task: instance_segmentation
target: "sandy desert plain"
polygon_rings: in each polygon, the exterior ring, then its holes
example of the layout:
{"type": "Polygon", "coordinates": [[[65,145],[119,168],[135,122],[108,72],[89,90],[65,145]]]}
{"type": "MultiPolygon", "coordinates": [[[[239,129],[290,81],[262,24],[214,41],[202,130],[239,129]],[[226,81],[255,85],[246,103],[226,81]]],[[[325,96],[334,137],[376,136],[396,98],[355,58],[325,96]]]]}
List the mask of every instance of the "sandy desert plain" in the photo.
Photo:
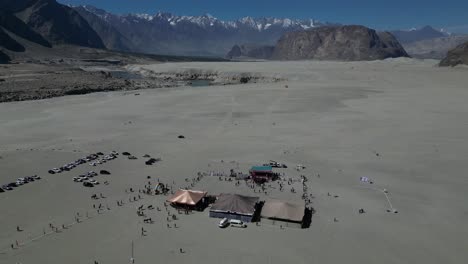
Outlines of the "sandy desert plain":
{"type": "MultiPolygon", "coordinates": [[[[130,263],[132,240],[135,263],[437,263],[467,263],[468,257],[468,103],[468,68],[439,68],[436,61],[403,59],[370,62],[257,62],[175,63],[127,66],[132,71],[174,72],[195,69],[218,71],[222,73],[254,73],[265,76],[285,78],[285,81],[236,85],[150,89],[129,92],[125,91],[61,97],[44,100],[0,104],[0,183],[7,183],[24,176],[38,174],[42,179],[0,194],[0,263],[130,263]],[[260,164],[273,159],[287,164],[290,168],[278,170],[290,178],[299,179],[301,174],[306,175],[315,213],[310,228],[298,229],[250,223],[246,229],[218,228],[219,219],[209,218],[208,211],[178,215],[177,228],[167,228],[167,213],[162,205],[168,196],[142,196],[142,200],[127,202],[134,194],[125,193],[128,188],[141,189],[149,180],[169,183],[175,189],[188,186],[185,179],[195,177],[197,172],[238,170],[246,172],[250,166],[260,164]],[[95,167],[84,164],[71,171],[53,175],[46,172],[88,154],[101,151],[107,153],[113,150],[133,153],[139,159],[129,160],[122,157],[95,167]],[[110,184],[86,188],[71,179],[85,171],[107,169],[112,175],[95,177],[110,184]],[[162,211],[147,211],[156,223],[146,225],[136,212],[139,205],[161,207],[162,211]],[[144,153],[163,159],[152,167],[144,165],[144,153]],[[387,213],[390,206],[382,189],[387,189],[389,200],[398,213],[387,213]],[[109,208],[98,214],[92,206],[99,203],[109,208]],[[368,177],[374,181],[373,185],[360,182],[360,177],[368,177]],[[107,198],[92,200],[91,195],[101,193],[107,198]],[[307,168],[298,172],[292,168],[301,163],[307,168]],[[59,232],[51,231],[49,224],[59,227],[59,232]],[[359,208],[365,208],[366,214],[358,214],[359,208]],[[124,201],[124,206],[117,206],[118,199],[124,201]],[[80,223],[74,223],[78,212],[80,223]],[[140,235],[142,226],[147,236],[140,235]]],[[[219,181],[217,177],[205,177],[192,188],[215,194],[228,192],[259,196],[244,184],[236,187],[233,182],[219,181]]],[[[301,201],[300,193],[280,192],[276,187],[260,198],[277,198],[289,201],[301,201]]],[[[295,189],[302,189],[299,182],[295,189]]]]}

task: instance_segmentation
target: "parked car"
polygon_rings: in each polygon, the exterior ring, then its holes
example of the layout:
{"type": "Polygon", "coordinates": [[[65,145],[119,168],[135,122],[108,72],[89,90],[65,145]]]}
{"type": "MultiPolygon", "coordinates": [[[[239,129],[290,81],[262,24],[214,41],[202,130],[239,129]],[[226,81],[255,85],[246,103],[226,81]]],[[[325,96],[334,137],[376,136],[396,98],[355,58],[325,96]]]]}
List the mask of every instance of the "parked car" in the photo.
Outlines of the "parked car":
{"type": "Polygon", "coordinates": [[[99,183],[99,182],[93,179],[94,180],[89,180],[88,182],[92,183],[94,185],[98,185],[99,183]]]}
{"type": "Polygon", "coordinates": [[[16,185],[20,186],[25,184],[25,182],[23,181],[18,180],[14,183],[16,183],[16,185]]]}
{"type": "Polygon", "coordinates": [[[83,186],[88,187],[94,187],[94,186],[91,182],[87,181],[84,181],[83,184],[83,186]]]}
{"type": "Polygon", "coordinates": [[[27,182],[33,182],[37,179],[32,176],[28,176],[24,178],[27,184],[27,182]]]}
{"type": "Polygon", "coordinates": [[[0,189],[0,193],[1,193],[5,192],[1,187],[0,189]]]}
{"type": "Polygon", "coordinates": [[[9,182],[8,186],[14,188],[14,187],[18,187],[18,185],[14,182],[10,183],[9,182]]]}
{"type": "Polygon", "coordinates": [[[1,187],[3,190],[9,190],[7,191],[13,190],[13,188],[9,186],[6,184],[1,187]]]}
{"type": "Polygon", "coordinates": [[[223,218],[219,223],[218,226],[221,228],[227,228],[225,227],[229,226],[229,220],[227,218],[223,218]]]}
{"type": "Polygon", "coordinates": [[[40,176],[34,175],[30,177],[36,180],[40,180],[42,178],[40,176]]]}
{"type": "Polygon", "coordinates": [[[51,170],[55,173],[61,173],[62,171],[62,170],[58,168],[54,168],[51,170]]]}
{"type": "Polygon", "coordinates": [[[230,226],[235,227],[244,228],[248,227],[247,226],[243,221],[235,219],[233,219],[229,220],[229,222],[230,226]]]}

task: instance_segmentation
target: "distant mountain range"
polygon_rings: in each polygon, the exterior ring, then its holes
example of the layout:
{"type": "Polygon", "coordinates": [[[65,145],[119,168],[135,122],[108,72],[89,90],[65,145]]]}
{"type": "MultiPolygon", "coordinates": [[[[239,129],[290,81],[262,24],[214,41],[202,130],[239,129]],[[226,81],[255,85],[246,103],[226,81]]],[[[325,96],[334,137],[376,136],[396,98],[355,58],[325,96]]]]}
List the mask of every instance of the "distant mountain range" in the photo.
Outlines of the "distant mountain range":
{"type": "MultiPolygon", "coordinates": [[[[279,40],[283,40],[282,44],[286,43],[282,37],[294,32],[308,32],[323,27],[340,26],[335,24],[320,22],[314,19],[260,18],[247,17],[232,21],[224,21],[207,14],[200,16],[178,16],[173,14],[160,12],[154,15],[138,14],[116,15],[91,6],[66,6],[58,3],[54,0],[0,0],[0,62],[6,62],[20,53],[29,52],[32,57],[36,51],[30,47],[39,47],[43,54],[47,53],[47,49],[57,45],[66,45],[131,52],[176,55],[224,57],[231,50],[227,57],[248,57],[267,58],[272,57],[279,40]]],[[[427,26],[420,29],[391,31],[392,35],[385,35],[386,40],[390,41],[390,48],[400,49],[395,42],[399,41],[411,56],[427,58],[441,58],[450,50],[465,41],[465,36],[455,36],[427,26]]],[[[383,35],[379,34],[369,44],[373,49],[383,35]]],[[[281,45],[283,54],[287,54],[286,45],[281,45]]],[[[353,42],[353,34],[347,36],[349,43],[353,42]]],[[[333,46],[329,46],[327,50],[331,52],[333,46]]],[[[349,48],[344,44],[343,49],[349,48]]],[[[331,45],[334,41],[326,43],[331,45]]],[[[342,45],[336,41],[337,46],[342,45]]],[[[371,48],[368,52],[374,52],[371,48]]]]}
{"type": "Polygon", "coordinates": [[[392,34],[403,44],[419,41],[424,40],[450,36],[448,35],[451,35],[441,30],[438,30],[430,26],[424,26],[423,28],[417,29],[403,30],[399,30],[391,31],[392,34]]]}
{"type": "Polygon", "coordinates": [[[398,39],[405,49],[412,57],[428,59],[440,59],[446,56],[447,52],[468,40],[468,35],[461,35],[451,34],[443,30],[437,29],[430,26],[426,26],[418,29],[390,31],[398,39]]]}
{"type": "Polygon", "coordinates": [[[208,14],[200,16],[180,16],[160,12],[154,15],[140,14],[116,15],[91,6],[78,6],[73,8],[82,15],[101,37],[106,47],[121,50],[128,50],[149,53],[188,55],[223,56],[236,44],[243,43],[252,43],[264,45],[273,45],[286,32],[309,29],[329,24],[310,19],[303,20],[270,18],[256,18],[246,17],[233,21],[223,21],[208,14]]]}

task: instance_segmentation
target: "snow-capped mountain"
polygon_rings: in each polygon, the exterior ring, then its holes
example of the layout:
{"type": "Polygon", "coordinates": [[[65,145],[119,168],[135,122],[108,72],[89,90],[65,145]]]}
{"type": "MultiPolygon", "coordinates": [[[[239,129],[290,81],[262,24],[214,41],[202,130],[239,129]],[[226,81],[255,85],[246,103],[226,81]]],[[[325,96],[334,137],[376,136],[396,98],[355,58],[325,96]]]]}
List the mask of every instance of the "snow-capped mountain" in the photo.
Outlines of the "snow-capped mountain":
{"type": "Polygon", "coordinates": [[[106,43],[106,36],[109,25],[127,39],[123,42],[129,41],[132,47],[112,47],[114,48],[141,52],[186,55],[213,55],[218,56],[226,54],[233,45],[245,43],[272,45],[286,32],[308,29],[324,25],[324,23],[311,19],[304,20],[283,18],[258,18],[246,17],[232,21],[221,20],[209,14],[198,16],[180,16],[169,13],[159,12],[153,15],[145,14],[135,14],[119,15],[110,13],[92,6],[85,6],[73,7],[88,20],[93,20],[92,26],[106,43]],[[97,20],[108,26],[97,25],[97,20]],[[105,32],[100,32],[100,28],[106,28],[105,32]]]}

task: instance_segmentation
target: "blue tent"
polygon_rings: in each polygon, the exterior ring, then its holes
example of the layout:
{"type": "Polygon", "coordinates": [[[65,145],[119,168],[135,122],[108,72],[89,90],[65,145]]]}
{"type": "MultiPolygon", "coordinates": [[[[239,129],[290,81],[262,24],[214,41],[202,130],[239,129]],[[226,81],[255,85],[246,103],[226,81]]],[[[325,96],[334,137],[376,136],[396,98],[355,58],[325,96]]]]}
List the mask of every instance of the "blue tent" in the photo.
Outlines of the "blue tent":
{"type": "Polygon", "coordinates": [[[271,172],[272,170],[272,166],[252,166],[251,171],[256,171],[267,172],[271,172]]]}

